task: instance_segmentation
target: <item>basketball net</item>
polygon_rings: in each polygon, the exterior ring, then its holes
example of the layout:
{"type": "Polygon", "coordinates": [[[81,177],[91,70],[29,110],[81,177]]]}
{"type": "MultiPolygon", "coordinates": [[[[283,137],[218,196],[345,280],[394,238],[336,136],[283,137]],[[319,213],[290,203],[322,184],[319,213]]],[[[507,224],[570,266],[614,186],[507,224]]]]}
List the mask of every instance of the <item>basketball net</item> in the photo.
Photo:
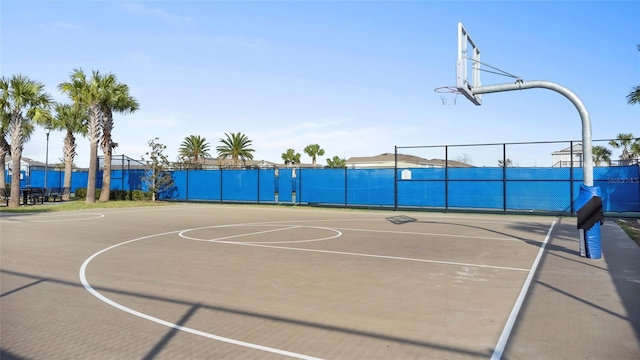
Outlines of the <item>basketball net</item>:
{"type": "Polygon", "coordinates": [[[433,90],[440,95],[442,105],[456,105],[457,97],[460,93],[456,87],[452,86],[445,86],[443,87],[439,87],[433,90]]]}

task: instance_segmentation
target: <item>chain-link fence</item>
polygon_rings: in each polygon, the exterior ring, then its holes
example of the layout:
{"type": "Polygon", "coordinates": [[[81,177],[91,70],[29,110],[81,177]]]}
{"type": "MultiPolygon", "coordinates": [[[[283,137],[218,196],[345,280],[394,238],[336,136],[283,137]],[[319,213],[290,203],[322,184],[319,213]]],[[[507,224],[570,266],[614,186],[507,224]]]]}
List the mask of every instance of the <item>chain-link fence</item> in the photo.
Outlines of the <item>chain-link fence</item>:
{"type": "MultiPolygon", "coordinates": [[[[395,152],[367,158],[353,158],[347,161],[347,167],[338,169],[282,167],[276,168],[247,167],[239,169],[220,166],[209,169],[170,170],[174,181],[174,186],[160,194],[160,199],[175,201],[198,201],[272,203],[447,211],[471,211],[508,213],[575,214],[574,203],[583,180],[582,144],[578,141],[543,142],[428,146],[396,147],[395,152]]],[[[604,212],[640,217],[640,181],[638,158],[623,147],[611,147],[612,140],[594,140],[594,184],[602,189],[604,212]]],[[[111,190],[147,190],[142,180],[147,166],[140,161],[121,155],[112,158],[111,190]]],[[[48,168],[48,177],[43,167],[32,166],[26,175],[25,183],[32,186],[41,186],[46,178],[47,187],[61,187],[63,172],[58,168],[48,168]]],[[[78,187],[86,187],[87,171],[75,171],[72,176],[72,192],[78,187]]],[[[102,187],[102,171],[97,171],[96,187],[102,187]]]]}

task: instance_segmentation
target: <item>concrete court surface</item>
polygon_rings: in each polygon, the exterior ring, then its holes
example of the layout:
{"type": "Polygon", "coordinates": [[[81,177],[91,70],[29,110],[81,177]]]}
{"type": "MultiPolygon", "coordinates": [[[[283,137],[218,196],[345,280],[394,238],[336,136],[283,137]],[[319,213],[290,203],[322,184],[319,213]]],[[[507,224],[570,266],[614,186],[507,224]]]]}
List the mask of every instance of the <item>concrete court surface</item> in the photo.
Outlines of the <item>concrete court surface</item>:
{"type": "Polygon", "coordinates": [[[506,359],[640,359],[640,249],[611,221],[603,226],[603,259],[595,260],[579,257],[575,218],[535,217],[348,210],[244,205],[190,204],[165,206],[0,216],[0,359],[269,359],[292,358],[359,359],[487,359],[499,355],[506,359]]]}

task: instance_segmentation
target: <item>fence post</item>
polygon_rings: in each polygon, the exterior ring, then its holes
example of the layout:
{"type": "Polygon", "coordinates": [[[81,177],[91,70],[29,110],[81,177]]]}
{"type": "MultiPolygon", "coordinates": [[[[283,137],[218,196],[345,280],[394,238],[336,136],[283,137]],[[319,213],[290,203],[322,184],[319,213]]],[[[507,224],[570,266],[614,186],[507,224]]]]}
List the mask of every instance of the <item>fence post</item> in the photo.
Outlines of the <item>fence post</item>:
{"type": "MultiPolygon", "coordinates": [[[[124,154],[122,154],[121,171],[122,172],[121,179],[121,188],[124,192],[124,177],[125,179],[124,172],[124,158],[125,158],[124,154]]],[[[127,175],[129,175],[128,173],[127,175]]]]}
{"type": "Polygon", "coordinates": [[[223,201],[223,168],[221,164],[220,166],[220,203],[224,202],[223,201]]]}
{"type": "Polygon", "coordinates": [[[260,201],[260,168],[258,168],[257,171],[257,202],[259,205],[260,201]]]}
{"type": "Polygon", "coordinates": [[[399,147],[395,146],[394,155],[394,211],[396,211],[398,207],[398,181],[397,177],[398,163],[398,148],[399,147]]]}
{"type": "Polygon", "coordinates": [[[448,165],[448,146],[445,146],[445,212],[448,212],[448,188],[449,184],[448,173],[449,166],[448,165]]]}
{"type": "Polygon", "coordinates": [[[302,202],[302,168],[298,167],[297,176],[298,182],[297,182],[296,197],[300,205],[302,202]],[[299,189],[299,193],[298,195],[298,191],[299,189]]]}
{"type": "Polygon", "coordinates": [[[573,175],[573,169],[574,171],[573,162],[573,141],[570,141],[570,173],[569,177],[570,191],[570,213],[572,216],[575,214],[574,203],[573,182],[574,182],[573,175]]]}
{"type": "Polygon", "coordinates": [[[507,186],[506,173],[506,164],[507,166],[506,159],[507,161],[506,152],[506,143],[503,143],[503,214],[506,214],[507,210],[507,195],[506,191],[507,186]]]}
{"type": "Polygon", "coordinates": [[[344,181],[345,185],[344,198],[344,207],[347,208],[348,206],[348,170],[345,164],[344,173],[344,181]]]}

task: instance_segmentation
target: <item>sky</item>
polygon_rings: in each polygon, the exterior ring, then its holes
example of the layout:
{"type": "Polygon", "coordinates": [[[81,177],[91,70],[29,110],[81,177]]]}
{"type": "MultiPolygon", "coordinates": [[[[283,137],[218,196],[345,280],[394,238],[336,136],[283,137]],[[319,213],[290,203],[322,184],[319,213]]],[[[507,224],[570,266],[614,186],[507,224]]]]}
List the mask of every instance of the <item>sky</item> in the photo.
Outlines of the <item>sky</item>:
{"type": "MultiPolygon", "coordinates": [[[[480,49],[482,62],[516,75],[525,81],[544,80],[564,85],[580,97],[590,115],[593,139],[611,139],[624,132],[640,136],[640,105],[627,105],[626,96],[640,81],[640,34],[637,30],[640,7],[639,1],[214,1],[7,1],[0,3],[0,75],[6,78],[19,73],[42,83],[57,103],[72,102],[56,88],[75,69],[113,73],[121,83],[126,83],[141,106],[134,114],[115,114],[113,140],[119,144],[114,153],[138,159],[149,149],[148,142],[157,137],[170,161],[176,159],[181,142],[189,135],[201,135],[210,143],[212,157],[224,133],[242,132],[252,140],[254,159],[282,163],[281,154],[291,147],[301,154],[304,164],[312,161],[302,150],[309,144],[319,144],[326,152],[317,161],[322,164],[335,155],[344,158],[393,153],[396,147],[581,140],[582,124],[578,111],[568,99],[550,90],[534,89],[483,95],[483,104],[477,107],[462,96],[451,95],[445,106],[435,87],[456,85],[457,25],[461,21],[480,49]]],[[[507,146],[507,157],[520,166],[551,166],[551,153],[569,144],[507,146]]],[[[495,166],[502,155],[502,146],[452,147],[447,155],[453,159],[464,157],[474,165],[495,166]]],[[[44,162],[47,152],[45,129],[39,127],[23,149],[23,156],[44,162]]],[[[48,149],[49,163],[61,162],[64,132],[51,132],[48,149]]],[[[401,149],[400,152],[430,158],[444,158],[444,148],[401,149]]],[[[78,136],[76,166],[88,167],[89,142],[78,136]]],[[[513,79],[485,72],[481,74],[482,85],[510,83],[513,79]]],[[[612,149],[614,160],[621,150],[612,149]]]]}

